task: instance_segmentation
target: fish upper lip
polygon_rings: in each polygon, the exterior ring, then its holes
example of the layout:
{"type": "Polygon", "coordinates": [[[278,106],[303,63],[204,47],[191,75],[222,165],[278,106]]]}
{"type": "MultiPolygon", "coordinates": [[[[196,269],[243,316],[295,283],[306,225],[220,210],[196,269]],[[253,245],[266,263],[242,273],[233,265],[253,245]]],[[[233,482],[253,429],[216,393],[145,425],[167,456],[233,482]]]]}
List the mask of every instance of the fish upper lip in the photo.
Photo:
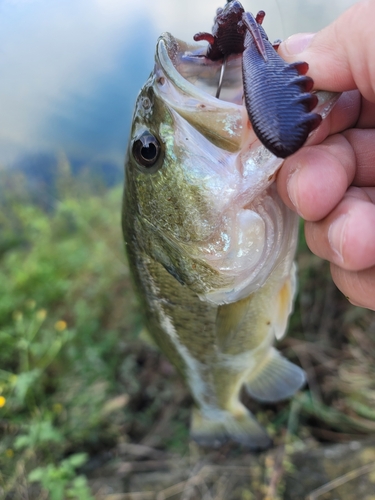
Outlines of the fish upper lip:
{"type": "Polygon", "coordinates": [[[170,33],[165,33],[158,39],[156,51],[153,87],[155,95],[203,134],[210,142],[231,153],[240,152],[244,145],[252,143],[256,138],[249,122],[246,109],[242,102],[243,87],[240,67],[237,58],[233,58],[232,66],[228,63],[230,68],[228,72],[230,79],[222,88],[221,99],[215,98],[221,65],[220,61],[212,62],[203,57],[199,57],[199,53],[203,55],[204,47],[197,44],[188,44],[175,38],[170,33]],[[240,102],[234,102],[236,97],[239,92],[241,97],[240,102]]]}
{"type": "Polygon", "coordinates": [[[240,92],[240,98],[237,94],[235,97],[226,99],[215,97],[222,61],[211,61],[203,57],[206,49],[205,47],[196,43],[186,43],[174,37],[169,33],[163,33],[158,39],[156,51],[156,61],[160,66],[166,76],[177,88],[193,98],[210,102],[216,107],[221,106],[226,108],[237,107],[244,107],[242,100],[243,89],[241,67],[241,60],[238,55],[234,55],[228,58],[227,65],[226,76],[231,79],[227,90],[234,86],[235,88],[234,94],[240,92]],[[207,90],[211,85],[212,91],[207,90]]]}

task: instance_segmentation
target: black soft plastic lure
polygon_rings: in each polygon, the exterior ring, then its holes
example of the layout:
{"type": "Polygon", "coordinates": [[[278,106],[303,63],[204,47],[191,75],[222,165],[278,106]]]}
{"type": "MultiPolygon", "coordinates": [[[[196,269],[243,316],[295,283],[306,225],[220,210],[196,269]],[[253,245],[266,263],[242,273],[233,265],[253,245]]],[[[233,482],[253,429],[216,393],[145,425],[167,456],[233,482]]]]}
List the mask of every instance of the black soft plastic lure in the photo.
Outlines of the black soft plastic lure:
{"type": "Polygon", "coordinates": [[[316,95],[310,92],[313,86],[313,80],[305,75],[309,65],[305,62],[287,64],[277,53],[277,47],[271,44],[262,26],[265,13],[261,10],[255,17],[244,9],[239,1],[232,0],[222,9],[217,10],[212,33],[197,33],[194,37],[195,41],[204,40],[209,42],[206,57],[211,60],[223,60],[223,64],[229,55],[242,53],[242,69],[245,104],[251,124],[257,136],[266,148],[278,157],[285,158],[296,152],[305,142],[310,132],[319,126],[322,119],[319,114],[310,112],[315,108],[318,100],[316,95]]]}

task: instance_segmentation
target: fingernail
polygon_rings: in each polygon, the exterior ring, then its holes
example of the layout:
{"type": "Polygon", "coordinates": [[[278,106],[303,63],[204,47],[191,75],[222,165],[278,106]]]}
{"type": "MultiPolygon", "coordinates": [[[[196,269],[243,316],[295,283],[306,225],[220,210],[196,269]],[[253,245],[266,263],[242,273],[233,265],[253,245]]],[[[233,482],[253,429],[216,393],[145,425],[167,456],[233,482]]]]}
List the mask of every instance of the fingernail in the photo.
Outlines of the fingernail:
{"type": "Polygon", "coordinates": [[[303,33],[301,34],[292,35],[283,42],[283,48],[289,55],[293,56],[297,55],[307,49],[316,33],[303,33]]]}
{"type": "Polygon", "coordinates": [[[301,215],[300,213],[299,206],[299,170],[295,170],[290,176],[287,183],[287,190],[289,197],[295,208],[297,212],[301,215]]]}
{"type": "Polygon", "coordinates": [[[349,218],[347,214],[342,215],[332,223],[328,231],[328,240],[330,245],[332,249],[341,264],[344,261],[343,256],[343,249],[345,241],[346,235],[346,229],[347,223],[349,218]]]}

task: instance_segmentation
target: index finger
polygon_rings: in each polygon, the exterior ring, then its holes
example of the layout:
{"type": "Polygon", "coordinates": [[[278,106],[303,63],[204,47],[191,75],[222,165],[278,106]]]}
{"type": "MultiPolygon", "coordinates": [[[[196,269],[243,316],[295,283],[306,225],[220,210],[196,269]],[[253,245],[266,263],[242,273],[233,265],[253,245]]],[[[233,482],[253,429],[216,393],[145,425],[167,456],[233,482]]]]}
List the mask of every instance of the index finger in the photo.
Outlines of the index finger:
{"type": "Polygon", "coordinates": [[[375,102],[375,66],[373,62],[373,55],[375,51],[375,38],[373,34],[373,19],[375,19],[375,0],[362,0],[343,13],[337,20],[316,34],[311,34],[294,35],[283,42],[280,46],[278,52],[287,62],[294,62],[298,60],[305,61],[309,64],[309,74],[315,82],[315,88],[340,92],[357,88],[364,97],[371,102],[375,102]]]}

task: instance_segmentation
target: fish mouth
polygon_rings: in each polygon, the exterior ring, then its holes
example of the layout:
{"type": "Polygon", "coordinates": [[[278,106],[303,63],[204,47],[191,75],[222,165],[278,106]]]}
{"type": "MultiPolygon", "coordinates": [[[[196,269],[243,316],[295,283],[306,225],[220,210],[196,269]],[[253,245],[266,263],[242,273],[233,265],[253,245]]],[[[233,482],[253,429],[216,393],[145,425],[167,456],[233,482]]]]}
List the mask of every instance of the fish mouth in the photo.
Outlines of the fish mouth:
{"type": "MultiPolygon", "coordinates": [[[[213,285],[209,276],[194,276],[193,265],[184,273],[177,265],[173,270],[173,275],[183,282],[204,299],[216,304],[230,303],[246,297],[263,286],[274,269],[281,264],[290,267],[296,247],[298,223],[296,214],[285,206],[278,195],[274,182],[276,174],[283,161],[272,154],[260,143],[252,128],[243,102],[242,61],[241,55],[230,56],[227,61],[221,88],[220,98],[216,98],[223,61],[212,61],[204,57],[206,48],[198,44],[189,44],[175,38],[170,33],[164,33],[159,39],[157,44],[153,82],[153,92],[171,110],[175,123],[174,143],[183,144],[182,151],[187,152],[187,144],[194,144],[194,148],[185,154],[185,170],[189,171],[188,182],[196,187],[206,199],[205,210],[209,207],[210,215],[201,210],[200,219],[209,229],[205,237],[178,241],[173,231],[166,236],[178,246],[185,257],[201,261],[221,277],[225,286],[213,285]]],[[[331,108],[330,97],[324,96],[319,112],[326,116],[331,108]]]]}
{"type": "MultiPolygon", "coordinates": [[[[171,82],[181,90],[192,96],[201,97],[203,93],[215,98],[220,84],[220,77],[223,61],[212,61],[205,57],[206,47],[198,44],[190,44],[175,38],[169,33],[165,33],[158,39],[157,52],[157,58],[171,82]]],[[[228,102],[242,106],[243,102],[243,87],[241,67],[242,67],[242,54],[233,54],[227,58],[223,78],[220,94],[220,101],[228,102]]]]}
{"type": "Polygon", "coordinates": [[[174,37],[169,33],[163,33],[158,40],[156,50],[154,75],[155,79],[154,89],[156,94],[170,107],[186,120],[212,143],[231,152],[239,151],[245,142],[256,142],[261,145],[250,125],[246,109],[243,103],[243,89],[241,65],[241,56],[235,55],[228,58],[221,89],[220,98],[216,98],[222,65],[221,61],[211,61],[204,56],[207,48],[195,43],[186,43],[174,37]]]}
{"type": "Polygon", "coordinates": [[[192,131],[188,142],[196,145],[190,156],[195,156],[196,164],[187,157],[184,167],[189,173],[189,183],[195,183],[201,189],[207,202],[205,208],[210,214],[201,212],[201,221],[211,220],[209,233],[200,241],[177,241],[174,234],[167,235],[180,247],[182,253],[202,262],[221,277],[221,286],[214,285],[209,276],[200,276],[196,279],[186,275],[177,265],[173,270],[173,275],[183,282],[204,299],[216,304],[233,302],[247,296],[262,287],[272,271],[287,255],[293,254],[296,240],[296,216],[281,202],[274,185],[275,173],[283,162],[268,151],[260,142],[253,131],[243,101],[242,65],[241,56],[236,55],[228,57],[219,100],[216,96],[220,78],[222,62],[209,60],[204,57],[206,48],[196,44],[188,44],[167,33],[158,38],[153,88],[156,95],[172,110],[175,123],[174,143],[181,144],[188,136],[187,128],[192,131]]]}

